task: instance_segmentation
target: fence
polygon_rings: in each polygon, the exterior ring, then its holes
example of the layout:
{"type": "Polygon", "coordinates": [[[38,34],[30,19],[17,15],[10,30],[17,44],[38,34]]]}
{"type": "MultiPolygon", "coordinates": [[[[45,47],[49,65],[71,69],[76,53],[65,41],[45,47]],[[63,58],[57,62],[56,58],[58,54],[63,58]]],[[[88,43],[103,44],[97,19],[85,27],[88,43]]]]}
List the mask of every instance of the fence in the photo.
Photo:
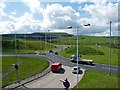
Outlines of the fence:
{"type": "MultiPolygon", "coordinates": [[[[45,75],[51,71],[50,67],[52,62],[53,62],[52,59],[49,58],[49,57],[42,55],[44,56],[40,56],[43,58],[47,58],[45,59],[48,60],[50,64],[48,68],[42,72],[32,76],[29,76],[26,78],[21,79],[16,81],[9,85],[3,88],[11,89],[14,89],[24,85],[25,84],[26,84],[35,80],[36,79],[37,79],[45,75]]],[[[1,90],[1,87],[0,89],[1,90]]]]}
{"type": "Polygon", "coordinates": [[[32,76],[22,79],[18,80],[15,82],[14,82],[11,84],[5,87],[5,88],[10,89],[14,89],[23,85],[30,82],[43,76],[50,72],[50,65],[47,69],[42,72],[32,76]]]}
{"type": "Polygon", "coordinates": [[[50,64],[48,68],[42,72],[32,76],[29,76],[29,77],[18,80],[9,85],[3,88],[11,89],[14,89],[23,85],[27,83],[32,82],[32,81],[41,77],[45,75],[51,71],[50,67],[52,62],[53,62],[50,58],[43,56],[42,57],[47,59],[48,60],[50,64]]]}

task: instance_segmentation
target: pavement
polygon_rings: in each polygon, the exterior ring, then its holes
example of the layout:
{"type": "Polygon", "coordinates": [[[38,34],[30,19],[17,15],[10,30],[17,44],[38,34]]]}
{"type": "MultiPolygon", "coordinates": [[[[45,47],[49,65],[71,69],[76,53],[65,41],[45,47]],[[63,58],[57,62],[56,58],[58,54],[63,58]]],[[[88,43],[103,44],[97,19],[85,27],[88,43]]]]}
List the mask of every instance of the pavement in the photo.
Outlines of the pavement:
{"type": "MultiPolygon", "coordinates": [[[[46,75],[45,76],[31,82],[24,85],[25,86],[18,87],[21,88],[25,88],[23,89],[32,88],[65,88],[63,84],[64,83],[60,81],[61,79],[64,80],[67,78],[70,84],[70,87],[68,88],[73,88],[77,83],[77,74],[73,74],[72,71],[72,67],[70,67],[62,65],[63,68],[60,73],[55,73],[51,72],[46,75]]],[[[81,72],[83,73],[78,74],[78,77],[79,81],[83,78],[85,71],[85,69],[81,69],[81,72]]]]}

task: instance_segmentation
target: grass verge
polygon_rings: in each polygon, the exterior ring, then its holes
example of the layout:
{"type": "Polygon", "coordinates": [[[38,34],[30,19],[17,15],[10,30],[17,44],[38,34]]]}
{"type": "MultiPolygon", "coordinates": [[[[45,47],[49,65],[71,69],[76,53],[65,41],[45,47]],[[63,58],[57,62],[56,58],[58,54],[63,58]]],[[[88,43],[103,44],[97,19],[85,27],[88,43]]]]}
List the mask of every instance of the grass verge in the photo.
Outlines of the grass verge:
{"type": "MultiPolygon", "coordinates": [[[[94,63],[105,64],[109,64],[109,56],[110,58],[109,54],[110,56],[109,48],[105,46],[101,46],[97,47],[93,46],[82,47],[80,46],[79,49],[79,55],[81,55],[83,59],[89,59],[93,60],[94,63]],[[98,52],[103,52],[105,54],[101,55],[101,53],[99,54],[98,52]],[[90,47],[94,50],[93,51],[90,49],[86,47],[90,47]],[[81,48],[82,48],[82,49],[81,51],[80,47],[81,48]],[[86,49],[83,49],[83,47],[84,48],[86,49]],[[95,50],[95,54],[94,52],[95,50]],[[85,53],[82,53],[83,52],[85,53]]],[[[63,57],[71,58],[71,55],[76,53],[76,48],[75,47],[73,48],[74,47],[63,50],[65,51],[60,52],[60,55],[65,56],[63,57]]],[[[118,64],[118,55],[119,49],[112,48],[111,52],[112,50],[111,54],[112,52],[112,63],[111,61],[112,65],[120,66],[118,64]]]]}
{"type": "Polygon", "coordinates": [[[118,83],[118,74],[114,74],[110,75],[108,73],[95,71],[90,70],[86,70],[85,74],[83,78],[78,84],[78,88],[107,88],[105,89],[110,88],[117,88],[115,89],[119,88],[120,90],[118,83]]]}
{"type": "MultiPolygon", "coordinates": [[[[26,78],[26,77],[34,75],[38,73],[39,72],[41,72],[47,68],[48,68],[49,64],[50,63],[46,60],[42,58],[28,57],[18,57],[17,61],[16,58],[17,57],[12,56],[2,56],[2,73],[8,72],[8,69],[12,67],[12,64],[14,64],[18,62],[21,62],[21,64],[19,64],[18,75],[18,79],[26,78]]],[[[11,83],[16,81],[16,72],[14,68],[4,79],[3,77],[2,83],[2,87],[3,87],[11,83]]]]}

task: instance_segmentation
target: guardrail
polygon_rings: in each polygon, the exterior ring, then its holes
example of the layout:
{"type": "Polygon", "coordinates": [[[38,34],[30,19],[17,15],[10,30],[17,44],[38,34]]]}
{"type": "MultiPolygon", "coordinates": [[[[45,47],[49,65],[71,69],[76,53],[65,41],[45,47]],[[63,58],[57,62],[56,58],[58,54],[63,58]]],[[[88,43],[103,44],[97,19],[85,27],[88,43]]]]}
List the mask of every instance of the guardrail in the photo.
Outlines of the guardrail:
{"type": "Polygon", "coordinates": [[[19,87],[24,86],[24,84],[26,84],[35,80],[41,77],[42,77],[51,71],[50,67],[52,62],[53,62],[50,58],[43,56],[42,57],[47,59],[49,62],[49,67],[47,69],[40,73],[35,74],[37,75],[29,76],[26,78],[21,79],[16,81],[9,85],[3,88],[10,89],[15,89],[19,87]]]}
{"type": "Polygon", "coordinates": [[[9,85],[3,88],[11,89],[14,89],[22,86],[23,85],[33,81],[41,77],[42,77],[51,71],[50,69],[50,65],[47,69],[42,72],[32,76],[29,76],[29,77],[18,80],[9,85]]]}

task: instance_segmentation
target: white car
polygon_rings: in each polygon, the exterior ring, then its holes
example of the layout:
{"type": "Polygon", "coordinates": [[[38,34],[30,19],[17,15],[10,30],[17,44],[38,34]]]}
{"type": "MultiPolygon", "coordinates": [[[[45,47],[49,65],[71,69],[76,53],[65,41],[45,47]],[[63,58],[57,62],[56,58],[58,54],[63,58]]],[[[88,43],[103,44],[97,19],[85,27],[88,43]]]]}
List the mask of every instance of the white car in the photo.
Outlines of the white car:
{"type": "Polygon", "coordinates": [[[80,68],[79,66],[77,71],[77,66],[74,66],[72,69],[72,73],[77,73],[78,72],[79,74],[80,70],[80,68]]]}

